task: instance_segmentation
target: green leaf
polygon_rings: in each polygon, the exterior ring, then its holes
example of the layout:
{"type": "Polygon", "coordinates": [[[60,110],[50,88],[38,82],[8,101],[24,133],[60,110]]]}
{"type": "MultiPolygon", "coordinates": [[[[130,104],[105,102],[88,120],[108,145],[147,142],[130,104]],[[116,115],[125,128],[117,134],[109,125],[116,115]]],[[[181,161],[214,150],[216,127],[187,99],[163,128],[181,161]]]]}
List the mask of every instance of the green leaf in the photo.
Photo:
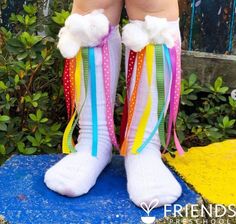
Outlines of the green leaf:
{"type": "Polygon", "coordinates": [[[215,82],[214,84],[214,88],[216,91],[220,91],[219,90],[221,87],[223,82],[222,77],[218,77],[215,82]]]}
{"type": "Polygon", "coordinates": [[[4,145],[0,144],[0,154],[2,155],[6,155],[6,150],[4,145]]]}
{"type": "Polygon", "coordinates": [[[30,148],[26,148],[24,154],[29,155],[30,155],[34,154],[37,150],[37,148],[33,147],[28,147],[30,148]]]}
{"type": "Polygon", "coordinates": [[[22,142],[18,142],[17,145],[17,147],[19,151],[20,152],[24,154],[25,150],[25,144],[22,142]]]}
{"type": "Polygon", "coordinates": [[[227,127],[229,121],[229,117],[227,116],[226,115],[223,119],[223,123],[224,127],[227,127]]]}
{"type": "Polygon", "coordinates": [[[0,123],[0,131],[7,131],[7,125],[4,123],[0,123]]]}
{"type": "Polygon", "coordinates": [[[20,79],[19,80],[19,75],[16,75],[14,79],[15,84],[17,85],[18,84],[20,79]]]}
{"type": "Polygon", "coordinates": [[[10,117],[5,115],[0,115],[0,122],[6,122],[10,120],[10,117]]]}
{"type": "Polygon", "coordinates": [[[37,13],[37,7],[36,7],[31,4],[27,5],[23,5],[24,11],[30,15],[33,15],[37,13]]]}
{"type": "Polygon", "coordinates": [[[189,85],[190,87],[195,84],[197,80],[197,76],[195,74],[191,74],[189,78],[189,85]]]}
{"type": "Polygon", "coordinates": [[[32,120],[36,122],[37,120],[38,122],[36,115],[34,114],[29,114],[29,116],[31,119],[32,120]]]}
{"type": "Polygon", "coordinates": [[[6,90],[8,88],[4,83],[3,81],[0,81],[0,89],[6,90]]]}
{"type": "Polygon", "coordinates": [[[54,123],[51,127],[51,129],[50,127],[51,131],[54,131],[55,132],[59,130],[61,126],[62,125],[58,123],[54,123]]]}
{"type": "Polygon", "coordinates": [[[36,113],[37,119],[37,121],[40,121],[42,117],[43,114],[41,110],[39,108],[36,113]]]}
{"type": "Polygon", "coordinates": [[[32,104],[35,108],[38,107],[38,103],[36,102],[32,102],[32,104]]]}
{"type": "Polygon", "coordinates": [[[21,54],[19,54],[17,55],[17,59],[20,61],[25,60],[23,59],[27,58],[28,54],[29,53],[25,52],[21,54]]]}
{"type": "Polygon", "coordinates": [[[229,87],[222,87],[217,91],[220,93],[225,94],[229,89],[229,87]]]}
{"type": "Polygon", "coordinates": [[[38,142],[37,141],[34,137],[30,136],[25,137],[31,142],[33,146],[38,146],[38,142]]]}
{"type": "Polygon", "coordinates": [[[7,44],[12,46],[13,47],[21,48],[23,46],[21,42],[17,39],[16,38],[12,38],[12,39],[7,40],[7,44]]]}
{"type": "Polygon", "coordinates": [[[40,120],[40,123],[46,123],[48,120],[48,118],[44,118],[40,120]]]}
{"type": "Polygon", "coordinates": [[[35,134],[35,138],[38,143],[40,143],[40,142],[42,138],[42,136],[40,132],[38,130],[35,134]]]}

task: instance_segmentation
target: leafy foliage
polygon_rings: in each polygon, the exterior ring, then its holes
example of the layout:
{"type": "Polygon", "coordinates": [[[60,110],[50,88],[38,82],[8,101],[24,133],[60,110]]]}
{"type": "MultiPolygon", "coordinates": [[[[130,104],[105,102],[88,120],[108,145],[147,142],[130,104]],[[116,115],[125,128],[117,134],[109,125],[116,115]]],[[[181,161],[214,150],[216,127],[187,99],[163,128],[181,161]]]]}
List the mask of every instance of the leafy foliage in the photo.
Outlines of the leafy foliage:
{"type": "Polygon", "coordinates": [[[236,137],[236,101],[230,96],[227,93],[229,89],[228,87],[223,85],[223,81],[221,77],[218,77],[213,84],[206,84],[200,88],[200,85],[195,74],[191,74],[188,79],[182,79],[181,102],[181,106],[177,124],[177,130],[183,144],[188,147],[199,145],[205,145],[212,142],[221,141],[225,139],[236,137]]]}
{"type": "MultiPolygon", "coordinates": [[[[60,25],[46,18],[40,23],[36,14],[40,8],[35,4],[23,5],[23,11],[19,14],[11,14],[10,21],[12,27],[11,31],[1,26],[0,33],[2,38],[0,60],[0,150],[0,154],[4,155],[16,151],[23,154],[44,153],[55,152],[60,150],[60,143],[65,122],[65,116],[63,96],[63,91],[61,87],[61,77],[63,62],[61,57],[56,47],[57,35],[60,25]],[[43,26],[44,33],[39,33],[40,26],[43,26]]],[[[56,12],[52,18],[57,16],[56,12]]]]}

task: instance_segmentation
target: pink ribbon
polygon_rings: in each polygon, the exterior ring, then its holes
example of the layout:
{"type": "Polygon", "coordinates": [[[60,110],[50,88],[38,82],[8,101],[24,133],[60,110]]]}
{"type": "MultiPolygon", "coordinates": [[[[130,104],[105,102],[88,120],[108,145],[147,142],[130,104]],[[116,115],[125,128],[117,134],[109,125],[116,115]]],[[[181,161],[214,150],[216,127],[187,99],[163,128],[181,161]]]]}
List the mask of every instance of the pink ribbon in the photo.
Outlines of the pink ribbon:
{"type": "Polygon", "coordinates": [[[185,152],[180,144],[176,131],[176,123],[179,106],[180,95],[181,85],[181,52],[180,43],[176,41],[175,48],[174,46],[171,50],[170,48],[170,54],[172,65],[172,82],[171,86],[170,105],[170,113],[169,117],[167,135],[166,148],[167,148],[170,142],[170,141],[172,126],[173,124],[174,140],[176,148],[180,155],[181,155],[185,152]]]}
{"type": "Polygon", "coordinates": [[[108,43],[108,39],[110,35],[114,28],[112,27],[110,27],[109,32],[109,34],[104,37],[100,45],[98,46],[102,47],[102,64],[103,70],[104,88],[105,92],[106,108],[106,112],[107,126],[110,138],[113,145],[118,149],[119,147],[119,145],[118,145],[115,133],[115,128],[114,123],[112,106],[111,93],[111,89],[110,85],[111,79],[110,57],[110,55],[108,43]]]}

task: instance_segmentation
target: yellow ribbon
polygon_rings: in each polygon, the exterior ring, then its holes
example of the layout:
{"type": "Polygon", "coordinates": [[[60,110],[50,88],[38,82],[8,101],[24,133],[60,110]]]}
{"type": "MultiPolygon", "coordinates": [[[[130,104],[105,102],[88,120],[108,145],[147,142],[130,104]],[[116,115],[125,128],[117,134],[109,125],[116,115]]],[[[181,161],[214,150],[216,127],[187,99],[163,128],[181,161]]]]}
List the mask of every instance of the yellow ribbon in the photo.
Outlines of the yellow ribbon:
{"type": "Polygon", "coordinates": [[[80,96],[81,90],[80,92],[81,82],[81,66],[82,58],[82,54],[81,50],[80,50],[76,57],[76,65],[75,80],[75,86],[76,86],[75,90],[76,108],[77,110],[79,106],[78,103],[79,105],[80,96]]]}
{"type": "Polygon", "coordinates": [[[75,118],[77,114],[79,100],[80,100],[81,91],[80,85],[81,87],[81,69],[82,55],[80,50],[76,57],[76,65],[75,72],[73,72],[73,69],[74,63],[72,60],[70,64],[70,69],[72,69],[72,72],[70,72],[70,78],[73,83],[74,81],[74,84],[72,84],[73,90],[71,91],[75,92],[75,94],[73,93],[71,97],[72,103],[74,103],[74,97],[77,105],[75,110],[74,108],[72,112],[73,114],[66,128],[63,136],[62,145],[62,151],[64,154],[68,154],[72,152],[72,148],[74,148],[74,144],[75,145],[73,140],[71,137],[73,130],[73,125],[75,121],[75,118]],[[69,139],[70,137],[71,139],[71,140],[69,139]]]}
{"type": "Polygon", "coordinates": [[[146,127],[150,116],[152,104],[152,98],[151,87],[153,76],[153,71],[154,55],[155,49],[154,45],[151,45],[151,44],[146,47],[146,60],[147,74],[148,86],[149,88],[148,93],[148,97],[144,112],[143,113],[139,123],[134,141],[131,151],[132,153],[137,154],[137,151],[138,149],[142,144],[145,132],[146,127]]]}
{"type": "MultiPolygon", "coordinates": [[[[72,128],[72,126],[74,122],[76,114],[76,111],[75,111],[72,116],[66,128],[63,136],[62,147],[62,152],[65,154],[69,154],[71,152],[70,147],[68,143],[68,139],[70,134],[70,132],[72,128]]],[[[73,139],[70,140],[72,141],[71,144],[74,145],[73,139]]]]}

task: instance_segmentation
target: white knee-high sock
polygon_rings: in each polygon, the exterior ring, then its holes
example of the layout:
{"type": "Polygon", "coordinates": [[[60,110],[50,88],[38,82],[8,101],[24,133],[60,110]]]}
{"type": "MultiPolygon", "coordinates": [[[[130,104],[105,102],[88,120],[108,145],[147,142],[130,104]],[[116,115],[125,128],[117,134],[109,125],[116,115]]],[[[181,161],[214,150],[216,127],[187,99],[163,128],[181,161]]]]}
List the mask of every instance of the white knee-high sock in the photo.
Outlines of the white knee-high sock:
{"type": "MultiPolygon", "coordinates": [[[[92,88],[88,88],[87,97],[81,113],[79,122],[80,132],[76,146],[76,152],[66,156],[46,172],[44,181],[51,190],[70,197],[74,197],[82,195],[88,192],[94,185],[99,175],[105,167],[111,160],[112,152],[112,145],[108,131],[106,117],[106,106],[102,65],[102,47],[94,47],[95,55],[96,78],[97,112],[98,138],[97,157],[92,156],[92,128],[93,124],[92,122],[91,99],[90,99],[92,88]]],[[[111,84],[110,82],[111,92],[112,106],[114,110],[114,107],[117,83],[120,71],[121,51],[121,39],[118,27],[115,27],[111,33],[108,40],[110,56],[111,76],[111,84]]],[[[85,94],[83,90],[82,92],[80,106],[81,107],[85,98],[85,94]]],[[[88,87],[90,86],[91,80],[89,76],[88,87]]],[[[80,83],[84,83],[82,79],[80,83]]]]}
{"type": "MultiPolygon", "coordinates": [[[[154,200],[159,201],[158,206],[175,202],[181,194],[181,187],[172,174],[164,164],[161,158],[160,147],[161,147],[159,135],[157,133],[142,151],[138,154],[134,154],[130,151],[133,145],[139,122],[147,102],[149,92],[148,88],[147,71],[146,57],[145,55],[140,83],[138,91],[136,104],[128,138],[128,150],[125,159],[125,165],[128,181],[127,186],[130,198],[137,206],[140,206],[142,202],[150,203],[154,200]]],[[[156,79],[156,64],[153,65],[151,90],[152,102],[151,110],[148,122],[145,130],[144,141],[149,137],[153,130],[158,119],[158,95],[156,79]]],[[[165,85],[165,94],[167,98],[167,106],[169,103],[170,97],[169,97],[171,77],[168,74],[168,69],[167,61],[164,61],[165,65],[164,67],[165,85]]],[[[168,27],[176,33],[179,39],[179,28],[178,21],[168,22],[168,27]]],[[[133,92],[136,75],[137,60],[136,60],[133,73],[131,84],[130,92],[133,92]]],[[[128,60],[130,49],[126,48],[126,71],[128,68],[128,60]]],[[[127,33],[124,33],[123,42],[127,43],[127,33]]]]}

